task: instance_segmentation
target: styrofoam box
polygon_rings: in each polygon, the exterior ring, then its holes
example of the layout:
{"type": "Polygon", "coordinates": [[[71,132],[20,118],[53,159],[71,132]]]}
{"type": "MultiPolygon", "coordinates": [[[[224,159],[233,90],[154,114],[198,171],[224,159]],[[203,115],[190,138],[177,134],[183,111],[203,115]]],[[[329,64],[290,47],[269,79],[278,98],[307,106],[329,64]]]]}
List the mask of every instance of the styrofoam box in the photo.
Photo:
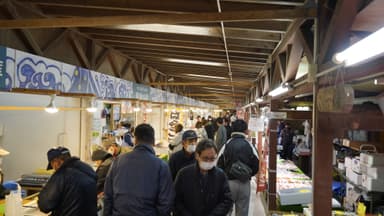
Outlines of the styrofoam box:
{"type": "Polygon", "coordinates": [[[312,189],[310,188],[292,188],[290,189],[284,189],[277,192],[280,202],[281,205],[287,205],[304,204],[308,204],[312,202],[312,189]]]}
{"type": "Polygon", "coordinates": [[[343,146],[345,146],[349,147],[350,145],[350,140],[347,139],[343,139],[343,143],[342,141],[343,146]]]}
{"type": "Polygon", "coordinates": [[[366,175],[374,179],[384,179],[384,166],[370,166],[363,163],[360,164],[361,170],[361,172],[366,175]]]}
{"type": "Polygon", "coordinates": [[[342,170],[346,170],[344,169],[346,168],[344,163],[342,162],[338,162],[338,169],[342,170]]]}
{"type": "Polygon", "coordinates": [[[360,162],[360,158],[358,157],[354,157],[352,160],[352,165],[351,167],[354,172],[361,174],[360,162]]]}
{"type": "Polygon", "coordinates": [[[361,185],[362,183],[362,174],[359,174],[355,172],[350,168],[346,168],[346,175],[349,180],[358,185],[361,185]]]}
{"type": "Polygon", "coordinates": [[[369,153],[371,154],[365,153],[360,153],[360,161],[369,166],[384,166],[384,153],[369,153]]]}
{"type": "Polygon", "coordinates": [[[354,186],[350,183],[347,182],[346,185],[346,197],[348,197],[352,195],[351,193],[354,191],[354,186]]]}
{"type": "Polygon", "coordinates": [[[368,176],[363,174],[362,179],[362,186],[366,188],[367,190],[371,191],[375,191],[384,192],[384,179],[374,179],[368,176]]]}
{"type": "Polygon", "coordinates": [[[353,168],[352,167],[352,157],[345,157],[345,167],[353,168]]]}

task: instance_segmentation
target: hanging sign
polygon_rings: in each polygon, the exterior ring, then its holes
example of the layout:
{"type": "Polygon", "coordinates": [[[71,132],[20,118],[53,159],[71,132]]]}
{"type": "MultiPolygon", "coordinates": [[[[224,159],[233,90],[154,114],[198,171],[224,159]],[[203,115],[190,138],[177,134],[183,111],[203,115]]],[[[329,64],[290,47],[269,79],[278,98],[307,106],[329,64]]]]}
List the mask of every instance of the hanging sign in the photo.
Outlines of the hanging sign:
{"type": "Polygon", "coordinates": [[[160,89],[154,88],[150,88],[150,97],[152,102],[156,102],[160,103],[165,101],[163,91],[160,89]]]}
{"type": "Polygon", "coordinates": [[[0,90],[8,90],[10,89],[9,80],[9,76],[6,70],[6,48],[1,46],[0,47],[0,90]]]}
{"type": "Polygon", "coordinates": [[[287,113],[285,112],[269,112],[268,114],[267,112],[267,117],[270,119],[286,119],[287,117],[287,113]]]}
{"type": "Polygon", "coordinates": [[[150,88],[151,87],[140,84],[134,83],[134,86],[135,98],[141,100],[149,100],[150,94],[150,88]]]}

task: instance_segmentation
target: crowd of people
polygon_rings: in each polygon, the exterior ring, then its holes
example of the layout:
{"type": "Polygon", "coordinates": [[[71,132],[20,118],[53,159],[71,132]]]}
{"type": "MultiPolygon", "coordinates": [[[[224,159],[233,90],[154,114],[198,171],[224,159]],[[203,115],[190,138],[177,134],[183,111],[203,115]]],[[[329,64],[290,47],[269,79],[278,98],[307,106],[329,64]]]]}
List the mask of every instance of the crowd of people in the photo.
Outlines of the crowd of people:
{"type": "Polygon", "coordinates": [[[212,131],[207,130],[203,133],[201,128],[206,129],[207,124],[197,121],[195,129],[187,130],[179,129],[181,143],[171,147],[180,149],[171,154],[168,164],[157,157],[153,147],[155,143],[155,132],[152,126],[148,124],[139,124],[130,136],[134,147],[131,152],[117,155],[114,146],[110,146],[106,151],[99,149],[93,152],[92,160],[96,162],[97,167],[96,171],[76,157],[72,157],[68,149],[61,147],[50,149],[47,154],[49,165],[55,172],[40,193],[38,204],[41,211],[50,212],[53,216],[70,215],[103,215],[107,216],[130,215],[163,215],[190,216],[227,215],[231,213],[234,203],[236,216],[248,216],[250,193],[250,179],[258,172],[258,153],[254,146],[246,140],[248,126],[244,120],[239,119],[231,122],[231,136],[227,137],[229,119],[217,118],[214,122],[211,118],[212,131]]]}

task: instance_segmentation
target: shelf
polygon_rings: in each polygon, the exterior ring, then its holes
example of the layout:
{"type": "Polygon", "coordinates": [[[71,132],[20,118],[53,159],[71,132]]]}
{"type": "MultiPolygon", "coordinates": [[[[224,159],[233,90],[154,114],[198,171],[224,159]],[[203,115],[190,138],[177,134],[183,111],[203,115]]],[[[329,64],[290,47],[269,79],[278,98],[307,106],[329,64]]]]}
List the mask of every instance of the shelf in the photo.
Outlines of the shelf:
{"type": "Polygon", "coordinates": [[[355,183],[348,178],[345,173],[346,171],[340,169],[334,166],[333,165],[334,170],[347,182],[354,186],[354,187],[359,189],[359,190],[368,194],[369,193],[384,193],[384,192],[376,191],[370,191],[366,189],[366,188],[361,185],[359,185],[355,183]]]}

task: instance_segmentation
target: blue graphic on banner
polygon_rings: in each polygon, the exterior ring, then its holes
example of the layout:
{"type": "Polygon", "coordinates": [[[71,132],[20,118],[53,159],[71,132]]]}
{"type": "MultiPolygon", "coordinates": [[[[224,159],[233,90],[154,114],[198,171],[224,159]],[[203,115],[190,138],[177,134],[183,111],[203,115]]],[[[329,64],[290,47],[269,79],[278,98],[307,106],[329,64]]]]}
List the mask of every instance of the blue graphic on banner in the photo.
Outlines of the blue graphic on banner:
{"type": "Polygon", "coordinates": [[[15,57],[15,51],[12,49],[8,49],[4,47],[0,46],[0,90],[4,90],[8,91],[12,88],[13,82],[14,73],[15,57]]]}
{"type": "Polygon", "coordinates": [[[129,81],[121,79],[116,79],[115,83],[116,87],[116,93],[115,91],[116,97],[117,98],[132,98],[133,96],[133,83],[129,81]]]}
{"type": "Polygon", "coordinates": [[[62,64],[59,62],[42,57],[37,56],[26,53],[20,51],[16,51],[16,70],[15,87],[18,88],[36,89],[57,90],[61,90],[61,78],[62,74],[61,70],[62,64]]]}
{"type": "Polygon", "coordinates": [[[96,91],[95,93],[98,97],[103,98],[115,98],[115,82],[116,78],[111,76],[93,71],[91,73],[92,81],[93,79],[97,90],[96,91]]]}
{"type": "Polygon", "coordinates": [[[90,70],[83,68],[67,64],[63,64],[63,70],[62,68],[63,73],[62,78],[62,90],[63,92],[72,93],[78,93],[91,94],[95,92],[96,87],[95,83],[92,78],[90,70]]]}
{"type": "Polygon", "coordinates": [[[147,86],[140,84],[134,83],[134,86],[135,98],[141,100],[149,100],[150,93],[150,89],[149,86],[147,86]]]}
{"type": "Polygon", "coordinates": [[[177,94],[172,93],[168,92],[167,93],[167,102],[171,104],[176,104],[177,102],[177,94]]]}
{"type": "Polygon", "coordinates": [[[158,102],[160,103],[165,101],[164,95],[165,95],[163,90],[155,88],[150,88],[150,100],[154,102],[158,102]]]}

